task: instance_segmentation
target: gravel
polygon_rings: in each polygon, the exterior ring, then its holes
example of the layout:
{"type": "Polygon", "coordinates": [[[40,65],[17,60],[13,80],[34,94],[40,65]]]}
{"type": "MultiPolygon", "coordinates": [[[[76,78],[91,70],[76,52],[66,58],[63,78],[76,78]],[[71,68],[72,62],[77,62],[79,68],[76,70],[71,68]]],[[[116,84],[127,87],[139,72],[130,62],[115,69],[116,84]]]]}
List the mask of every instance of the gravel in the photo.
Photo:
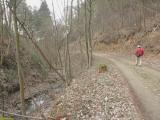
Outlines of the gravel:
{"type": "Polygon", "coordinates": [[[73,79],[71,86],[67,87],[64,93],[64,94],[61,95],[57,101],[57,104],[54,104],[54,105],[51,112],[53,117],[61,116],[65,116],[63,118],[67,117],[68,115],[70,120],[142,120],[141,117],[140,113],[138,113],[133,101],[129,88],[125,80],[121,74],[116,68],[115,66],[110,63],[105,61],[105,65],[106,63],[109,68],[109,70],[105,73],[98,73],[98,68],[97,70],[98,63],[104,62],[104,61],[98,61],[96,65],[90,69],[86,71],[83,72],[80,76],[75,79],[73,79]]]}

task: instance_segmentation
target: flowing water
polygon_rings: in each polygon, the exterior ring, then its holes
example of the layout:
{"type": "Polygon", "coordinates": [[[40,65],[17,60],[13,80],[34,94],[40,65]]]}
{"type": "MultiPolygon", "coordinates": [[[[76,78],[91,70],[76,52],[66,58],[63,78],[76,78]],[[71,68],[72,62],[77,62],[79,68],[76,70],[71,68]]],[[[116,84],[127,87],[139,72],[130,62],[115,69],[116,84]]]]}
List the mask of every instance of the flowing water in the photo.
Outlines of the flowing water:
{"type": "MultiPolygon", "coordinates": [[[[53,98],[52,98],[47,94],[49,93],[43,93],[39,95],[37,95],[33,98],[32,98],[27,101],[27,105],[26,110],[28,115],[29,114],[35,112],[39,108],[43,106],[43,108],[45,107],[46,109],[49,105],[50,106],[52,100],[53,102],[53,98]]],[[[48,90],[49,91],[54,93],[57,94],[63,91],[64,87],[63,81],[62,83],[61,81],[59,82],[50,84],[48,90]]]]}

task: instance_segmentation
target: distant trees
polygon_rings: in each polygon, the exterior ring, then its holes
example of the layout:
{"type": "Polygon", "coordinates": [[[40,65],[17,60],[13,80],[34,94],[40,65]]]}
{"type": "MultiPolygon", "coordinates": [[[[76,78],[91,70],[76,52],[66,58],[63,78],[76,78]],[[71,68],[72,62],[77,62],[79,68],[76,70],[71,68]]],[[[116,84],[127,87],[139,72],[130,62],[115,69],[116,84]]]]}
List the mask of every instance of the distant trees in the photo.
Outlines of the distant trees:
{"type": "Polygon", "coordinates": [[[6,9],[5,0],[0,0],[0,16],[1,14],[0,21],[0,63],[2,66],[4,59],[4,58],[8,52],[8,48],[7,50],[8,46],[7,42],[8,41],[4,40],[9,38],[8,30],[9,32],[8,28],[9,30],[9,19],[7,19],[7,16],[6,11],[7,11],[6,9]]]}
{"type": "Polygon", "coordinates": [[[33,14],[31,15],[33,16],[32,19],[32,25],[34,26],[30,26],[36,31],[34,31],[34,35],[36,35],[35,37],[38,42],[38,44],[49,59],[50,62],[54,64],[56,63],[56,60],[55,51],[56,50],[52,49],[54,45],[54,41],[52,39],[53,34],[52,25],[52,20],[51,16],[50,11],[46,2],[47,1],[42,1],[41,5],[39,10],[34,10],[33,14]]]}
{"type": "Polygon", "coordinates": [[[118,0],[120,1],[114,0],[102,0],[100,1],[96,0],[94,16],[94,23],[96,28],[94,28],[95,33],[96,31],[100,31],[99,28],[104,28],[103,31],[106,32],[110,31],[114,32],[117,31],[122,28],[135,27],[142,29],[146,27],[145,24],[145,22],[147,18],[155,16],[158,12],[160,7],[158,7],[159,1],[157,0],[153,1],[145,0],[118,0]]]}

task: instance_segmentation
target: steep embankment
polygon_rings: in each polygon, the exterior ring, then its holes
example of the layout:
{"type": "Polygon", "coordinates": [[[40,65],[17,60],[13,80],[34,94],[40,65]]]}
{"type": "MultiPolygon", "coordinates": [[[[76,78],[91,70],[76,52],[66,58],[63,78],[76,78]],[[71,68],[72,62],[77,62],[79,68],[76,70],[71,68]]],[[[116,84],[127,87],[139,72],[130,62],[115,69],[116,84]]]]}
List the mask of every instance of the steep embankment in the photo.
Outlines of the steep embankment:
{"type": "MultiPolygon", "coordinates": [[[[20,108],[20,101],[19,92],[20,88],[17,73],[17,68],[16,61],[15,52],[14,50],[7,55],[4,56],[4,57],[2,65],[0,65],[0,109],[6,110],[7,111],[11,111],[18,112],[20,108]]],[[[46,72],[42,67],[41,61],[36,56],[29,54],[26,50],[22,49],[24,50],[21,49],[21,53],[20,54],[22,69],[21,69],[25,83],[25,91],[26,91],[28,92],[28,88],[29,90],[30,88],[40,84],[41,83],[45,83],[43,82],[46,76],[46,72]]],[[[27,100],[34,96],[36,95],[34,93],[35,91],[34,89],[34,92],[29,93],[31,94],[26,94],[26,92],[25,93],[25,99],[27,103],[29,101],[27,100]]]]}
{"type": "Polygon", "coordinates": [[[146,36],[144,32],[137,33],[137,34],[131,37],[127,40],[126,38],[117,39],[116,42],[107,42],[107,43],[104,41],[108,39],[106,38],[105,37],[103,41],[99,40],[102,38],[96,38],[100,41],[96,41],[94,45],[94,47],[95,51],[116,52],[116,53],[125,54],[134,54],[134,51],[137,45],[140,44],[145,48],[145,54],[150,55],[156,55],[160,56],[160,39],[159,41],[160,35],[160,31],[156,31],[156,32],[147,33],[146,36]]]}
{"type": "Polygon", "coordinates": [[[127,28],[123,28],[118,31],[111,34],[108,34],[108,32],[95,35],[94,40],[94,49],[100,51],[104,51],[121,53],[125,54],[125,53],[129,54],[133,54],[134,52],[134,50],[138,44],[142,45],[145,49],[145,53],[148,55],[152,54],[153,55],[159,55],[160,57],[160,23],[159,16],[156,16],[158,17],[147,19],[146,22],[146,28],[138,29],[138,27],[132,28],[134,27],[127,28]]]}

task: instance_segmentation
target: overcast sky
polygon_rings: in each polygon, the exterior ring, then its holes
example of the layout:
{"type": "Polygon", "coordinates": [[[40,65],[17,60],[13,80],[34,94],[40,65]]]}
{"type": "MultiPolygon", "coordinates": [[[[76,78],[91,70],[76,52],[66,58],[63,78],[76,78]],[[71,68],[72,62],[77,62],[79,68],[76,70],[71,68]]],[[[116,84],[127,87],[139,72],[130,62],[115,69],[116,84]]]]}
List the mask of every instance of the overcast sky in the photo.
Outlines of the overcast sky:
{"type": "MultiPolygon", "coordinates": [[[[65,6],[64,3],[65,5],[64,0],[53,0],[54,6],[55,8],[56,18],[59,19],[63,13],[64,7],[65,6]]],[[[41,3],[41,0],[26,0],[27,4],[33,7],[39,8],[41,3]]],[[[49,8],[51,12],[53,11],[52,2],[52,0],[46,0],[48,4],[49,8]]],[[[69,2],[70,5],[71,0],[68,0],[69,2]]],[[[75,1],[76,3],[76,0],[75,1]]],[[[75,6],[75,3],[74,4],[75,6]]]]}

